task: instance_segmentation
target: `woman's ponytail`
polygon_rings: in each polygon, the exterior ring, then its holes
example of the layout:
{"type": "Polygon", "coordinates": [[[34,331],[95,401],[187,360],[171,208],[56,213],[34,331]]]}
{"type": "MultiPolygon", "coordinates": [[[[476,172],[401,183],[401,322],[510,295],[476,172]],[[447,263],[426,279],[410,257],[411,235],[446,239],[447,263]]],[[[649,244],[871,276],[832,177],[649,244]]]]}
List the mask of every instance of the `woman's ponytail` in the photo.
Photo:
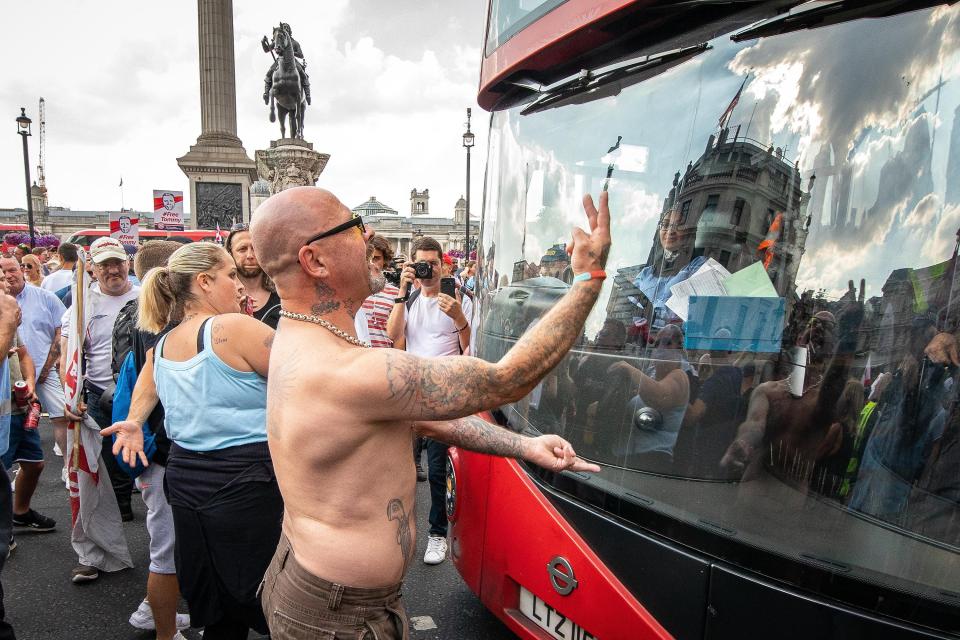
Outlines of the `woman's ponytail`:
{"type": "Polygon", "coordinates": [[[170,281],[171,275],[168,267],[157,267],[149,271],[145,276],[140,294],[137,327],[142,330],[157,334],[167,325],[176,305],[176,298],[172,289],[170,281]]]}

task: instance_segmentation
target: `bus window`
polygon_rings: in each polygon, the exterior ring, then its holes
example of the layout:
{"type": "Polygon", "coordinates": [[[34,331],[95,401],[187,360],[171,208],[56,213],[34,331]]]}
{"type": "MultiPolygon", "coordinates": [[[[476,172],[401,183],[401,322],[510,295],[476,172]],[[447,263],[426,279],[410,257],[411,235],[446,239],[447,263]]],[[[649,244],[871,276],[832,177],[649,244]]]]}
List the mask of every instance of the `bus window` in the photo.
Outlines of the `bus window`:
{"type": "MultiPolygon", "coordinates": [[[[574,224],[585,225],[579,198],[609,186],[613,240],[604,288],[576,348],[527,398],[500,410],[512,429],[560,434],[605,470],[592,482],[612,495],[638,495],[693,526],[722,528],[746,545],[807,563],[827,559],[844,572],[939,601],[960,590],[960,412],[958,234],[960,230],[960,101],[957,33],[960,7],[944,6],[880,19],[863,20],[736,42],[719,36],[705,53],[656,76],[572,100],[558,108],[496,111],[492,118],[482,248],[479,356],[495,361],[569,289],[572,275],[563,247],[574,224]]],[[[506,8],[526,5],[494,1],[490,28],[509,33],[506,8]]]]}

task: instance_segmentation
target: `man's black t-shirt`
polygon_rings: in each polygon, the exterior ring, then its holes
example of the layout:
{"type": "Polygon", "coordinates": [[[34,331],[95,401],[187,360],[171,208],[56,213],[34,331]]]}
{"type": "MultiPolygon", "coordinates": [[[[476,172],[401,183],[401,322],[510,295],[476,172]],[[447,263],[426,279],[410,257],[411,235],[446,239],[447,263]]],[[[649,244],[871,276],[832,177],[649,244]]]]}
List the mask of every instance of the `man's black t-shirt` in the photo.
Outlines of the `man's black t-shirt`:
{"type": "Polygon", "coordinates": [[[279,295],[275,292],[271,292],[270,296],[267,301],[260,309],[254,312],[253,317],[268,325],[273,329],[276,330],[280,318],[281,302],[279,295]]]}

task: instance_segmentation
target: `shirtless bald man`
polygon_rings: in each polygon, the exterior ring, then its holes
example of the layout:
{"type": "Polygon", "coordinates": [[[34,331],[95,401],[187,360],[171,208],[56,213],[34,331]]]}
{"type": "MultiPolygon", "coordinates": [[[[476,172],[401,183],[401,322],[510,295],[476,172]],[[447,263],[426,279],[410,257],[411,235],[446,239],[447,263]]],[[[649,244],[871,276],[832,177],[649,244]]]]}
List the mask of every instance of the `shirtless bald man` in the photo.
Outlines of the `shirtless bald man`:
{"type": "Polygon", "coordinates": [[[351,637],[408,638],[407,622],[399,591],[400,583],[415,550],[415,471],[409,453],[414,432],[470,450],[521,459],[555,470],[599,471],[599,467],[577,458],[570,444],[558,436],[525,437],[493,425],[472,414],[522,399],[560,361],[576,340],[597,297],[610,242],[607,194],[602,194],[598,212],[589,196],[583,198],[591,233],[574,229],[571,264],[575,274],[595,273],[592,279],[577,279],[565,297],[496,364],[465,356],[422,358],[394,349],[366,349],[354,336],[354,316],[365,298],[382,286],[382,280],[370,274],[365,244],[374,235],[331,193],[311,186],[285,190],[261,204],[251,229],[255,252],[277,288],[284,310],[272,348],[268,380],[267,423],[269,445],[285,507],[282,539],[265,577],[262,594],[263,606],[274,640],[347,634],[351,637]]]}

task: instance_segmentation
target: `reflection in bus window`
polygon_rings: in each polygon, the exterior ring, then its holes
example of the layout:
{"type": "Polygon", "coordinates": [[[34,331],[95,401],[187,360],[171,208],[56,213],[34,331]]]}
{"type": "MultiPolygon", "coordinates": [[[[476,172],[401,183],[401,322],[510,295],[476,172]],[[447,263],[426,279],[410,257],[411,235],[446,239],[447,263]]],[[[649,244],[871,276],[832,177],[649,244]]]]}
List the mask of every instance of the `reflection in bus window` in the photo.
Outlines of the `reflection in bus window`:
{"type": "Polygon", "coordinates": [[[513,427],[564,434],[582,455],[606,467],[601,477],[611,491],[638,493],[696,528],[713,522],[760,549],[794,558],[828,558],[853,574],[937,599],[960,591],[960,342],[960,280],[957,273],[960,200],[960,6],[945,5],[881,18],[851,21],[739,42],[717,36],[703,54],[656,76],[556,108],[521,114],[523,105],[493,113],[480,278],[484,302],[477,347],[479,356],[496,361],[568,289],[572,277],[560,246],[580,219],[579,198],[601,190],[613,163],[609,184],[613,241],[602,296],[587,321],[582,341],[531,398],[502,409],[513,427]]]}

